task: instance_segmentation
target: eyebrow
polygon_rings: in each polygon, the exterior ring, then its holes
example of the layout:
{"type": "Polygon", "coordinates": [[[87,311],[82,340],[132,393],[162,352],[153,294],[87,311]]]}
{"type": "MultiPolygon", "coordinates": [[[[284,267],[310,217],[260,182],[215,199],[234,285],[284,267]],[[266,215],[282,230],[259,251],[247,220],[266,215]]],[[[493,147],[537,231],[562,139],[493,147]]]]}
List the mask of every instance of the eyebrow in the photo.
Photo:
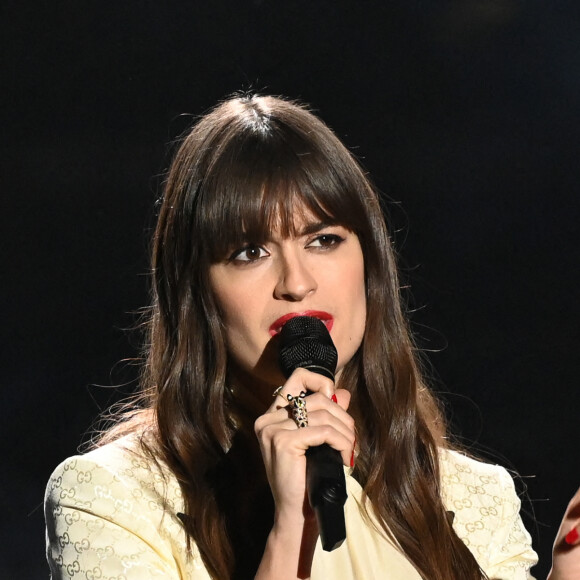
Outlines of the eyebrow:
{"type": "Polygon", "coordinates": [[[332,222],[326,221],[328,222],[314,222],[307,224],[298,232],[298,236],[304,236],[312,234],[320,231],[328,227],[336,226],[337,224],[336,222],[332,222]]]}

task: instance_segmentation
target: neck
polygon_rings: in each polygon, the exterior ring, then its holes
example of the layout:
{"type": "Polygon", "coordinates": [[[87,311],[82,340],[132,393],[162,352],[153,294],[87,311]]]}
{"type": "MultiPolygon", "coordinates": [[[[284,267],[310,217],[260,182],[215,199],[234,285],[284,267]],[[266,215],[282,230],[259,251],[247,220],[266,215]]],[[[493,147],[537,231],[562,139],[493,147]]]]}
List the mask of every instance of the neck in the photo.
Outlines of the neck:
{"type": "Polygon", "coordinates": [[[253,423],[257,418],[266,412],[273,402],[272,398],[272,394],[277,385],[270,382],[264,381],[246,372],[236,368],[230,375],[228,379],[236,408],[236,413],[241,415],[253,423]]]}

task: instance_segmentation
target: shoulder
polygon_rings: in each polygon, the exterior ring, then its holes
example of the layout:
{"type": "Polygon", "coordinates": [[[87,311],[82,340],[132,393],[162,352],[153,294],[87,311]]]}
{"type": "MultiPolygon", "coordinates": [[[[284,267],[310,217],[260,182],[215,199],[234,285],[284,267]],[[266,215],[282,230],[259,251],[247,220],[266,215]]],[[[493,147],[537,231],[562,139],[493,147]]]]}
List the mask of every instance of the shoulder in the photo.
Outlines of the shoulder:
{"type": "Polygon", "coordinates": [[[487,526],[498,524],[501,519],[510,518],[519,513],[520,507],[520,500],[516,492],[512,477],[504,467],[479,461],[452,450],[443,450],[440,454],[441,482],[442,495],[444,502],[449,510],[453,511],[460,522],[463,515],[471,520],[476,516],[485,520],[487,526]]]}
{"type": "Polygon", "coordinates": [[[107,475],[126,478],[130,478],[135,475],[134,470],[139,468],[147,470],[150,462],[146,460],[144,452],[140,450],[139,439],[135,436],[126,436],[105,445],[93,449],[85,453],[72,456],[65,459],[56,467],[51,476],[49,482],[86,483],[95,484],[95,476],[107,479],[107,475]]]}
{"type": "Polygon", "coordinates": [[[471,458],[457,451],[445,449],[440,451],[440,464],[442,492],[445,500],[453,502],[458,498],[464,497],[466,494],[473,498],[479,496],[493,498],[494,503],[509,501],[515,502],[519,511],[519,500],[516,494],[512,477],[505,468],[499,465],[491,464],[471,458]]]}
{"type": "Polygon", "coordinates": [[[47,556],[54,578],[68,578],[73,571],[87,570],[96,577],[151,578],[161,576],[170,578],[187,577],[206,578],[197,549],[193,546],[193,560],[188,557],[185,533],[178,514],[184,510],[179,484],[167,467],[143,450],[137,436],[128,436],[81,455],[73,456],[63,461],[52,473],[46,488],[45,505],[47,556]],[[196,576],[189,575],[190,565],[197,569],[196,576]],[[177,574],[178,569],[184,572],[182,576],[177,574]],[[128,566],[132,574],[126,574],[128,566]]]}
{"type": "Polygon", "coordinates": [[[531,539],[520,518],[521,503],[515,488],[513,479],[506,469],[501,466],[482,462],[452,450],[442,450],[440,454],[441,488],[442,498],[447,510],[453,512],[453,527],[455,531],[472,552],[482,567],[490,577],[503,577],[505,573],[511,578],[527,578],[529,568],[537,562],[537,557],[531,546],[531,539]]]}
{"type": "Polygon", "coordinates": [[[446,479],[448,483],[453,483],[458,481],[473,482],[477,482],[486,485],[489,483],[501,485],[513,480],[506,469],[500,465],[488,463],[470,457],[458,451],[447,449],[442,449],[439,456],[442,478],[446,479]]]}
{"type": "Polygon", "coordinates": [[[146,579],[153,578],[197,578],[209,580],[196,545],[192,543],[190,551],[179,514],[184,511],[182,494],[176,478],[162,462],[143,449],[138,436],[130,435],[84,454],[68,458],[55,469],[47,485],[45,503],[47,558],[54,578],[68,578],[80,571],[87,573],[87,577],[146,579]]]}
{"type": "Polygon", "coordinates": [[[143,450],[137,436],[127,436],[82,455],[69,457],[56,467],[49,480],[46,490],[46,506],[64,505],[102,514],[118,517],[123,513],[129,515],[139,506],[140,511],[145,506],[151,511],[181,511],[181,494],[176,479],[166,467],[143,450]]]}

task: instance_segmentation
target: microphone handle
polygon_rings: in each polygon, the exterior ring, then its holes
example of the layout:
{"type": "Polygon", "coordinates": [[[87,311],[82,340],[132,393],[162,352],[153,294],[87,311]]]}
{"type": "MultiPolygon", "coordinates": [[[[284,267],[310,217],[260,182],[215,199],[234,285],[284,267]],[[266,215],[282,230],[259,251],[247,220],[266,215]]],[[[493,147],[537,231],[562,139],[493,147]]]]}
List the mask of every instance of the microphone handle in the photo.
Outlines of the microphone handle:
{"type": "Polygon", "coordinates": [[[343,542],[346,536],[344,507],[347,497],[345,477],[340,452],[326,444],[311,447],[306,451],[307,463],[306,482],[309,501],[316,515],[322,546],[325,551],[331,551],[339,547],[343,542]]]}

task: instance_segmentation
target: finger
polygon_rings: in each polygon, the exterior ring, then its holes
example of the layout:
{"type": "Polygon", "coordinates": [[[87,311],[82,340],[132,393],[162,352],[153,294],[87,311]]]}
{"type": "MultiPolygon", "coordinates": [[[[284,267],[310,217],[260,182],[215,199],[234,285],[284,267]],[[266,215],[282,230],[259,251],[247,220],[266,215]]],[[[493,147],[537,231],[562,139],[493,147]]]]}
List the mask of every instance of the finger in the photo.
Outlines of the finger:
{"type": "MultiPolygon", "coordinates": [[[[301,431],[316,427],[328,425],[341,434],[345,439],[349,441],[349,447],[351,454],[355,444],[356,436],[354,420],[349,414],[342,410],[339,415],[337,411],[331,412],[325,408],[307,411],[308,426],[303,428],[299,428],[294,418],[288,415],[289,411],[286,409],[281,409],[274,413],[267,413],[256,419],[254,426],[254,430],[261,445],[266,448],[269,446],[267,442],[271,437],[268,435],[278,430],[289,431],[301,431]]],[[[331,444],[328,440],[323,442],[331,444]]]]}
{"type": "Polygon", "coordinates": [[[327,377],[318,374],[303,368],[297,368],[292,374],[284,385],[275,389],[273,393],[274,400],[268,411],[275,411],[288,404],[284,405],[282,401],[287,401],[288,394],[297,397],[302,391],[309,393],[321,393],[331,400],[335,394],[335,402],[339,402],[344,409],[346,409],[350,400],[350,396],[344,394],[339,397],[335,385],[333,381],[327,377]]]}
{"type": "Polygon", "coordinates": [[[300,396],[295,398],[290,395],[288,397],[291,404],[289,410],[298,427],[303,428],[313,424],[323,425],[326,424],[332,425],[345,435],[354,437],[354,419],[338,404],[321,393],[314,393],[304,398],[304,391],[302,391],[300,396]],[[316,417],[315,423],[312,423],[312,417],[316,417]]]}
{"type": "Polygon", "coordinates": [[[270,426],[275,426],[282,429],[289,430],[293,430],[297,429],[296,423],[292,417],[289,406],[274,409],[267,412],[257,418],[254,424],[254,430],[259,439],[261,438],[261,434],[264,429],[270,426]]]}
{"type": "Polygon", "coordinates": [[[353,443],[353,435],[345,435],[328,423],[291,431],[285,429],[281,429],[276,425],[268,425],[262,432],[263,438],[262,443],[267,455],[273,460],[286,456],[292,456],[296,458],[303,458],[308,448],[318,446],[326,443],[340,452],[344,465],[350,465],[353,443]]]}
{"type": "Polygon", "coordinates": [[[352,450],[355,440],[354,422],[350,416],[346,415],[347,419],[339,418],[325,409],[323,409],[309,412],[309,428],[324,426],[328,425],[341,434],[345,439],[349,441],[349,450],[352,450]]]}
{"type": "Polygon", "coordinates": [[[570,530],[565,537],[565,542],[570,546],[574,546],[580,544],[580,524],[570,530]]]}
{"type": "Polygon", "coordinates": [[[299,384],[299,390],[305,390],[312,393],[320,392],[330,399],[336,390],[335,383],[327,377],[311,371],[305,368],[297,368],[289,378],[288,383],[299,384]]]}
{"type": "Polygon", "coordinates": [[[315,447],[323,444],[327,444],[339,452],[341,456],[342,462],[345,466],[349,466],[351,458],[353,444],[353,440],[352,436],[347,436],[342,433],[329,424],[322,424],[299,430],[299,436],[301,448],[305,454],[309,447],[315,447]]]}
{"type": "MultiPolygon", "coordinates": [[[[341,405],[330,400],[321,394],[317,393],[311,395],[306,398],[306,405],[309,416],[313,416],[313,413],[320,412],[318,424],[323,424],[331,418],[338,420],[341,424],[342,429],[346,430],[345,433],[354,433],[354,420],[341,405]]],[[[351,396],[347,393],[345,397],[341,397],[341,403],[348,405],[351,396]]]]}
{"type": "Polygon", "coordinates": [[[314,393],[318,392],[323,394],[330,399],[334,393],[336,389],[334,382],[329,378],[304,368],[297,368],[288,379],[284,389],[285,393],[296,395],[303,391],[314,393]]]}
{"type": "Polygon", "coordinates": [[[349,391],[340,388],[335,391],[334,395],[334,399],[330,399],[339,405],[342,409],[346,411],[349,407],[351,399],[351,395],[349,391]]]}
{"type": "Polygon", "coordinates": [[[565,543],[569,546],[577,545],[580,541],[580,523],[579,519],[580,515],[580,488],[579,488],[568,504],[560,529],[560,537],[564,537],[565,543]]]}
{"type": "MultiPolygon", "coordinates": [[[[350,393],[342,389],[338,389],[332,399],[328,399],[326,396],[319,393],[315,393],[307,396],[305,401],[307,412],[319,409],[326,409],[330,414],[334,415],[344,422],[350,429],[354,430],[354,421],[350,415],[346,411],[350,402],[350,393]]],[[[294,406],[295,397],[288,395],[284,396],[284,392],[285,386],[279,386],[273,393],[273,397],[276,399],[267,412],[258,419],[259,422],[257,426],[284,421],[291,416],[291,412],[294,406]]]]}
{"type": "Polygon", "coordinates": [[[289,409],[285,408],[264,414],[256,420],[254,427],[258,439],[264,451],[269,455],[269,449],[271,442],[279,431],[293,431],[292,437],[297,437],[294,447],[303,453],[309,445],[311,433],[303,434],[316,427],[327,427],[331,429],[329,436],[334,436],[334,432],[341,434],[341,447],[336,446],[337,442],[331,439],[322,441],[331,445],[341,452],[349,452],[346,462],[349,466],[352,461],[352,453],[355,443],[355,428],[354,419],[343,409],[338,405],[319,393],[306,397],[306,409],[307,427],[298,428],[298,422],[295,417],[289,418],[289,409]]]}
{"type": "MultiPolygon", "coordinates": [[[[311,423],[314,412],[321,411],[315,417],[315,425],[331,424],[345,436],[354,438],[355,434],[354,420],[341,405],[347,407],[350,400],[350,393],[340,389],[336,392],[339,397],[336,403],[320,393],[315,393],[305,398],[306,427],[311,423]]],[[[257,419],[254,425],[255,434],[260,440],[262,430],[267,426],[277,424],[281,429],[292,430],[299,428],[297,418],[294,414],[295,408],[295,399],[291,398],[289,403],[282,408],[278,403],[274,403],[268,412],[257,419]]],[[[284,402],[281,395],[284,387],[280,387],[274,391],[274,396],[284,402]]]]}
{"type": "Polygon", "coordinates": [[[278,386],[273,392],[272,396],[274,400],[272,404],[267,411],[274,411],[288,406],[288,402],[287,397],[283,392],[285,385],[278,386]]]}

